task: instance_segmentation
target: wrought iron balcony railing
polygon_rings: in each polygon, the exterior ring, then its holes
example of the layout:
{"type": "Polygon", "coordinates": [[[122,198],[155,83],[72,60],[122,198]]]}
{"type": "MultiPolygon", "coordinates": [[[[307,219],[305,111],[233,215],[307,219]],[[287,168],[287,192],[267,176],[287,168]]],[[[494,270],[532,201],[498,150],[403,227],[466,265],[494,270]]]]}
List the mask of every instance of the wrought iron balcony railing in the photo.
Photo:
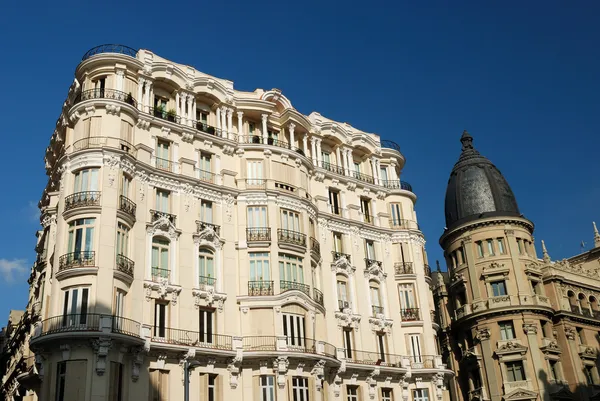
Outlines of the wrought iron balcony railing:
{"type": "Polygon", "coordinates": [[[416,321],[421,320],[419,310],[419,308],[405,308],[407,309],[402,309],[400,310],[401,318],[402,321],[416,321]]]}
{"type": "Polygon", "coordinates": [[[434,364],[435,356],[431,355],[420,355],[416,356],[409,356],[410,360],[411,368],[416,369],[430,369],[434,368],[434,364]]]}
{"type": "Polygon", "coordinates": [[[136,211],[137,207],[135,203],[125,196],[124,195],[120,195],[119,202],[119,210],[120,210],[126,213],[135,218],[136,214],[136,211]]]}
{"type": "Polygon", "coordinates": [[[380,269],[382,266],[382,262],[377,260],[367,258],[363,259],[365,260],[366,267],[369,268],[374,265],[378,266],[380,269]]]}
{"type": "Polygon", "coordinates": [[[211,349],[228,350],[232,350],[232,337],[227,335],[208,333],[164,327],[154,326],[152,330],[152,342],[163,343],[174,345],[182,345],[191,347],[211,349]]]}
{"type": "Polygon", "coordinates": [[[216,278],[208,276],[199,276],[199,282],[200,288],[203,288],[207,286],[214,286],[216,282],[216,278]]]}
{"type": "Polygon", "coordinates": [[[152,281],[158,282],[157,281],[167,280],[167,283],[170,279],[170,271],[169,269],[161,268],[153,266],[151,270],[151,273],[152,281]]]}
{"type": "Polygon", "coordinates": [[[118,254],[116,258],[116,269],[126,274],[132,278],[134,277],[134,268],[135,264],[134,261],[121,254],[118,254]]]}
{"type": "Polygon", "coordinates": [[[207,171],[200,169],[195,169],[197,176],[197,178],[201,181],[214,184],[215,182],[215,174],[209,171],[207,171]]]}
{"type": "Polygon", "coordinates": [[[389,354],[376,351],[365,351],[353,349],[345,349],[345,358],[351,363],[369,365],[375,365],[389,367],[400,367],[402,358],[400,355],[389,354]]]}
{"type": "Polygon", "coordinates": [[[392,218],[394,219],[389,220],[390,226],[390,228],[395,229],[420,229],[418,223],[412,220],[402,219],[398,219],[392,218]]]}
{"type": "Polygon", "coordinates": [[[248,281],[248,296],[261,296],[274,295],[274,286],[273,281],[265,281],[262,280],[258,281],[248,281]]]}
{"type": "Polygon", "coordinates": [[[161,170],[170,172],[174,172],[174,164],[175,163],[170,160],[157,157],[154,157],[155,161],[155,166],[156,168],[161,170]]]}
{"type": "Polygon", "coordinates": [[[372,215],[363,213],[361,211],[362,221],[363,222],[369,224],[375,224],[375,221],[376,217],[372,215]]]}
{"type": "Polygon", "coordinates": [[[202,221],[196,221],[196,226],[198,234],[199,233],[203,231],[207,228],[211,228],[215,233],[218,236],[220,236],[220,226],[218,225],[202,221]]]}
{"type": "Polygon", "coordinates": [[[300,291],[304,293],[308,296],[310,297],[310,286],[302,283],[294,282],[290,281],[280,280],[280,289],[282,293],[287,291],[294,290],[300,291]]]}
{"type": "Polygon", "coordinates": [[[384,313],[384,309],[383,306],[379,306],[373,305],[372,308],[372,316],[376,317],[378,314],[382,314],[384,313]]]}
{"type": "Polygon", "coordinates": [[[94,332],[100,330],[100,314],[83,313],[78,314],[67,314],[53,317],[46,319],[41,322],[41,327],[40,336],[50,334],[62,332],[85,332],[90,331],[94,332]]]}
{"type": "Polygon", "coordinates": [[[395,273],[396,275],[405,274],[414,274],[413,263],[411,262],[396,262],[394,265],[395,273]]]}
{"type": "Polygon", "coordinates": [[[318,256],[320,256],[320,245],[319,241],[314,238],[315,237],[310,237],[310,243],[311,251],[315,253],[318,256]]]}
{"type": "Polygon", "coordinates": [[[319,290],[315,288],[313,290],[313,300],[323,307],[324,303],[323,293],[319,290]]]}
{"type": "Polygon", "coordinates": [[[65,203],[64,210],[67,211],[75,208],[93,206],[99,206],[101,198],[101,191],[81,191],[65,197],[65,203]]]}
{"type": "Polygon", "coordinates": [[[334,262],[342,258],[345,258],[349,264],[351,260],[351,256],[348,254],[336,251],[332,251],[333,259],[334,262]]]}
{"type": "Polygon", "coordinates": [[[159,107],[152,107],[150,108],[149,109],[149,113],[155,117],[172,122],[179,124],[181,124],[181,117],[176,114],[173,110],[167,110],[163,108],[159,107]]]}
{"type": "Polygon", "coordinates": [[[168,220],[174,225],[176,224],[176,215],[165,212],[154,210],[151,209],[150,211],[151,217],[151,221],[149,222],[153,223],[160,219],[164,217],[168,220]]]}
{"type": "Polygon", "coordinates": [[[356,171],[352,171],[351,174],[352,177],[359,180],[370,184],[374,184],[375,182],[373,177],[369,175],[361,173],[356,171]]]}
{"type": "Polygon", "coordinates": [[[340,175],[345,175],[345,169],[342,167],[332,163],[328,162],[321,162],[321,167],[326,170],[340,175]]]}
{"type": "Polygon", "coordinates": [[[96,88],[83,91],[77,97],[74,103],[76,104],[86,100],[97,99],[105,99],[114,100],[126,103],[132,106],[137,108],[137,101],[133,97],[131,93],[127,93],[117,90],[105,88],[96,88]]]}
{"type": "Polygon", "coordinates": [[[273,336],[244,336],[242,342],[244,352],[271,351],[276,351],[277,337],[273,336]]]}
{"type": "Polygon", "coordinates": [[[209,125],[208,124],[201,121],[196,121],[195,124],[196,129],[199,131],[206,133],[210,135],[216,135],[217,131],[217,128],[209,125]]]}
{"type": "Polygon", "coordinates": [[[112,332],[115,333],[138,337],[140,336],[140,332],[141,324],[137,321],[120,316],[112,316],[113,321],[112,324],[112,332]]]}
{"type": "Polygon", "coordinates": [[[392,149],[400,153],[401,153],[400,148],[400,146],[396,143],[390,140],[381,140],[381,147],[383,148],[392,149]]]}
{"type": "Polygon", "coordinates": [[[137,50],[133,48],[124,45],[116,44],[104,44],[95,47],[87,51],[82,57],[82,61],[99,54],[108,53],[112,53],[121,54],[135,58],[136,58],[137,50]]]}
{"type": "Polygon", "coordinates": [[[103,148],[108,148],[120,150],[129,154],[135,157],[137,152],[136,148],[130,143],[119,138],[109,137],[98,137],[94,136],[81,139],[73,143],[73,151],[79,151],[88,149],[103,148]]]}
{"type": "Polygon", "coordinates": [[[284,229],[278,229],[278,242],[284,243],[306,247],[306,235],[300,232],[284,229]]]}
{"type": "Polygon", "coordinates": [[[258,227],[254,228],[246,228],[246,239],[248,242],[265,241],[271,241],[271,228],[267,227],[258,227]]]}
{"type": "Polygon", "coordinates": [[[95,267],[95,251],[80,251],[78,252],[73,252],[63,255],[59,259],[59,271],[68,270],[66,269],[85,267],[95,267]]]}

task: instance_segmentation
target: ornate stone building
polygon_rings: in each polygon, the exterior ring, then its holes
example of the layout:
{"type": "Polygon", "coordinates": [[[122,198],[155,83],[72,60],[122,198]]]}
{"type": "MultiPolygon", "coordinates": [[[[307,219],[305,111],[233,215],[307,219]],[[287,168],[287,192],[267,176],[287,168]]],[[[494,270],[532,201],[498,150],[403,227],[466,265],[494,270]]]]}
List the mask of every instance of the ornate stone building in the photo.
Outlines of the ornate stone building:
{"type": "Polygon", "coordinates": [[[474,149],[472,137],[465,131],[462,136],[462,152],[451,173],[445,198],[446,228],[440,239],[449,273],[438,272],[434,278],[434,294],[441,321],[440,338],[445,359],[458,376],[453,389],[457,400],[474,401],[579,399],[588,400],[599,398],[598,358],[600,321],[600,257],[600,238],[594,225],[595,234],[594,249],[566,260],[552,262],[542,241],[543,259],[537,258],[533,237],[533,223],[523,217],[508,183],[493,164],[474,149]]]}
{"type": "Polygon", "coordinates": [[[38,238],[38,259],[32,269],[28,320],[21,327],[25,341],[11,350],[15,370],[22,366],[19,350],[29,348],[36,353],[27,384],[17,375],[7,376],[2,388],[9,399],[70,401],[167,400],[184,399],[183,369],[186,362],[199,365],[190,374],[190,398],[206,400],[307,401],[311,400],[447,401],[446,381],[452,376],[438,352],[430,271],[414,207],[416,196],[410,185],[400,179],[405,160],[397,144],[315,113],[301,115],[279,90],[237,91],[231,81],[210,76],[190,67],[161,58],[150,51],[107,44],[88,51],[79,64],[45,155],[48,182],[40,202],[42,228],[38,238]]]}

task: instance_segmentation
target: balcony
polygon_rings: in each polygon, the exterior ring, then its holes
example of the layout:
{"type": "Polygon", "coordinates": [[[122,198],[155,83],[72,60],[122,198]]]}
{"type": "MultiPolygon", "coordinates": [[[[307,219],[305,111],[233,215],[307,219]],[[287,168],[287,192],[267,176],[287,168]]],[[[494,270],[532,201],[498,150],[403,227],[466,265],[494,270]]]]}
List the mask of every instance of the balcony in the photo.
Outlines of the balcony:
{"type": "Polygon", "coordinates": [[[369,270],[375,268],[382,269],[382,262],[377,260],[366,258],[363,260],[365,261],[366,269],[369,270]]]}
{"type": "Polygon", "coordinates": [[[151,270],[151,280],[155,282],[159,282],[164,281],[170,282],[170,270],[153,266],[151,270]]]}
{"type": "Polygon", "coordinates": [[[373,305],[372,308],[372,315],[373,317],[377,317],[379,315],[383,315],[384,313],[384,308],[381,306],[377,306],[373,305]]]}
{"type": "Polygon", "coordinates": [[[302,283],[294,282],[290,281],[280,280],[280,289],[281,293],[288,291],[295,290],[300,291],[304,293],[309,297],[310,297],[310,286],[302,283]]]}
{"type": "Polygon", "coordinates": [[[326,170],[336,174],[343,175],[341,176],[345,175],[345,171],[343,167],[327,162],[321,162],[321,167],[326,170]]]}
{"type": "Polygon", "coordinates": [[[265,281],[262,280],[258,281],[248,281],[248,296],[269,296],[274,295],[274,281],[265,281]]]}
{"type": "Polygon", "coordinates": [[[405,181],[397,180],[382,180],[381,183],[382,186],[389,189],[399,189],[411,192],[413,192],[411,184],[405,181]]]}
{"type": "Polygon", "coordinates": [[[200,181],[213,184],[215,183],[215,174],[209,171],[207,171],[196,168],[195,170],[196,172],[196,176],[200,181]]]}
{"type": "Polygon", "coordinates": [[[155,167],[160,170],[170,172],[176,172],[177,163],[174,162],[170,160],[157,157],[153,156],[154,162],[154,167],[155,167]]]}
{"type": "Polygon", "coordinates": [[[324,306],[324,302],[323,293],[319,290],[316,288],[314,288],[313,291],[313,300],[317,303],[322,306],[324,306]]]}
{"type": "Polygon", "coordinates": [[[119,210],[127,214],[131,217],[135,219],[137,207],[135,203],[128,198],[122,195],[120,195],[119,200],[119,210]]]}
{"type": "Polygon", "coordinates": [[[66,211],[77,208],[84,207],[96,206],[96,207],[100,206],[101,195],[101,191],[84,191],[82,192],[78,192],[68,196],[65,199],[64,211],[66,211]]]}
{"type": "Polygon", "coordinates": [[[271,242],[271,228],[265,227],[258,227],[256,228],[246,228],[246,242],[271,242]]]}
{"type": "Polygon", "coordinates": [[[196,121],[194,125],[196,129],[197,130],[206,133],[210,135],[216,135],[217,133],[217,128],[209,125],[201,121],[196,121]]]}
{"type": "Polygon", "coordinates": [[[81,139],[73,143],[73,151],[75,152],[83,150],[101,148],[109,148],[119,150],[125,152],[130,155],[134,157],[136,156],[137,152],[136,148],[132,144],[128,142],[118,138],[108,137],[98,137],[95,136],[81,139]]]}
{"type": "Polygon", "coordinates": [[[346,360],[350,363],[368,365],[374,365],[388,367],[402,367],[402,358],[400,355],[388,354],[375,351],[349,350],[345,348],[344,353],[346,360]]]}
{"type": "Polygon", "coordinates": [[[83,61],[93,56],[100,54],[108,53],[121,54],[131,57],[136,58],[137,50],[130,47],[118,44],[105,44],[103,45],[97,46],[89,50],[83,55],[82,60],[83,61]]]}
{"type": "Polygon", "coordinates": [[[41,328],[38,335],[34,334],[35,338],[50,334],[66,332],[100,332],[100,319],[101,315],[85,313],[86,314],[67,314],[53,317],[46,319],[41,322],[41,328]]]}
{"type": "Polygon", "coordinates": [[[488,308],[495,308],[506,307],[511,306],[511,301],[510,296],[506,295],[502,296],[500,296],[490,297],[488,301],[488,308]]]}
{"type": "Polygon", "coordinates": [[[199,276],[199,289],[204,290],[208,287],[214,287],[216,283],[216,278],[208,276],[199,276]]]}
{"type": "Polygon", "coordinates": [[[149,107],[149,113],[155,117],[161,119],[179,124],[181,124],[182,118],[178,116],[174,110],[167,110],[161,107],[149,107]]]}
{"type": "Polygon", "coordinates": [[[338,308],[340,312],[344,312],[345,313],[344,311],[350,309],[351,307],[351,305],[349,301],[343,300],[338,300],[338,308]]]}
{"type": "Polygon", "coordinates": [[[600,320],[600,311],[596,310],[591,310],[584,307],[579,307],[578,305],[570,304],[570,312],[584,317],[596,320],[600,320]]]}
{"type": "Polygon", "coordinates": [[[197,331],[193,331],[154,326],[152,329],[151,340],[155,343],[161,343],[165,344],[208,349],[217,350],[232,350],[232,336],[209,333],[201,333],[197,331]]]}
{"type": "Polygon", "coordinates": [[[334,263],[335,262],[343,258],[345,258],[348,263],[350,263],[351,259],[351,256],[348,254],[336,251],[332,251],[333,259],[334,263]]]}
{"type": "Polygon", "coordinates": [[[134,268],[135,264],[134,261],[121,254],[118,254],[116,258],[116,270],[123,273],[130,278],[133,279],[134,275],[134,268]]]}
{"type": "Polygon", "coordinates": [[[245,336],[242,341],[243,347],[244,352],[276,351],[277,347],[277,337],[273,336],[245,336]]]}
{"type": "Polygon", "coordinates": [[[387,149],[391,149],[396,151],[401,154],[400,146],[396,143],[390,140],[382,140],[380,141],[381,145],[381,148],[387,149]]]}
{"type": "Polygon", "coordinates": [[[266,188],[266,179],[256,178],[252,178],[250,179],[245,179],[245,183],[247,191],[248,190],[265,190],[266,188]]]}
{"type": "Polygon", "coordinates": [[[372,215],[363,213],[362,212],[360,213],[361,217],[361,221],[366,224],[375,225],[376,217],[372,215]]]}
{"type": "Polygon", "coordinates": [[[74,252],[63,255],[59,258],[59,267],[58,271],[60,272],[71,269],[90,267],[95,267],[95,251],[80,251],[78,252],[74,252]]]}
{"type": "Polygon", "coordinates": [[[472,313],[472,309],[470,304],[463,304],[455,310],[455,315],[456,319],[460,319],[472,313]]]}
{"type": "Polygon", "coordinates": [[[415,229],[419,230],[420,228],[417,222],[413,221],[414,220],[400,219],[393,218],[389,220],[390,228],[395,229],[415,229]]]}
{"type": "Polygon", "coordinates": [[[171,224],[175,225],[176,223],[176,215],[165,212],[154,210],[150,209],[151,218],[150,222],[153,223],[157,221],[162,218],[164,218],[168,220],[171,224]]]}
{"type": "Polygon", "coordinates": [[[220,227],[221,226],[210,223],[201,221],[196,221],[196,225],[197,233],[199,233],[207,229],[208,228],[212,229],[217,236],[220,236],[220,227]]]}
{"type": "Polygon", "coordinates": [[[414,274],[413,263],[411,262],[395,262],[394,267],[395,271],[395,275],[414,274]]]}
{"type": "Polygon", "coordinates": [[[126,93],[118,90],[103,88],[94,89],[86,90],[80,93],[77,97],[74,103],[76,104],[86,100],[97,99],[105,99],[114,100],[126,103],[136,108],[137,108],[137,101],[133,97],[131,93],[126,93]]]}
{"type": "Polygon", "coordinates": [[[130,336],[139,337],[141,329],[141,324],[137,321],[120,316],[112,316],[112,332],[115,333],[122,334],[130,336]]]}
{"type": "Polygon", "coordinates": [[[310,237],[310,244],[311,254],[318,260],[320,259],[321,255],[320,247],[320,243],[313,237],[310,237]]]}
{"type": "Polygon", "coordinates": [[[273,146],[286,149],[301,150],[294,147],[291,147],[289,143],[285,141],[270,137],[265,138],[265,137],[257,135],[242,135],[238,137],[240,143],[251,144],[260,144],[273,146]]]}
{"type": "Polygon", "coordinates": [[[351,174],[352,177],[360,181],[365,182],[370,184],[374,184],[375,182],[373,177],[369,175],[361,173],[356,171],[352,171],[351,174]]]}
{"type": "Polygon", "coordinates": [[[296,246],[306,248],[306,235],[300,232],[284,229],[277,229],[278,237],[278,242],[281,244],[287,244],[296,246]]]}
{"type": "Polygon", "coordinates": [[[401,320],[405,322],[410,321],[417,321],[421,320],[419,310],[419,308],[407,308],[405,309],[401,309],[400,312],[401,316],[401,320]]]}
{"type": "Polygon", "coordinates": [[[421,355],[417,356],[410,356],[410,364],[412,369],[431,369],[435,368],[435,356],[431,355],[421,355]]]}

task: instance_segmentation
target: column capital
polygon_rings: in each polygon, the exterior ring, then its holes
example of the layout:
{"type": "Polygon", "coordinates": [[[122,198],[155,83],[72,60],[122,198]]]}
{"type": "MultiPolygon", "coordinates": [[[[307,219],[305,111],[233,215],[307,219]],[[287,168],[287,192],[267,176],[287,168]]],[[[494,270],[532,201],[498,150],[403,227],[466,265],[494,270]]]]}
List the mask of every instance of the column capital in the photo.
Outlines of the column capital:
{"type": "Polygon", "coordinates": [[[237,111],[237,115],[238,119],[241,119],[243,116],[244,112],[242,111],[237,111]]]}
{"type": "Polygon", "coordinates": [[[293,122],[290,122],[288,126],[289,130],[293,132],[296,126],[293,122]]]}
{"type": "Polygon", "coordinates": [[[266,122],[269,116],[268,114],[262,114],[261,117],[263,122],[266,122]]]}
{"type": "Polygon", "coordinates": [[[234,111],[233,108],[227,108],[227,112],[228,116],[232,117],[230,116],[232,116],[234,111]]]}

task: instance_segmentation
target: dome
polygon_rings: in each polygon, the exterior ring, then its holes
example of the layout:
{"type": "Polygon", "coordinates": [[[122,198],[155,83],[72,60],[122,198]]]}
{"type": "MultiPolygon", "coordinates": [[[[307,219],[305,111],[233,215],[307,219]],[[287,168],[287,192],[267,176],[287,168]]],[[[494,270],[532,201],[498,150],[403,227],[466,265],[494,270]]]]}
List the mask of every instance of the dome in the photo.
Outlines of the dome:
{"type": "Polygon", "coordinates": [[[521,216],[515,197],[506,180],[497,168],[485,157],[481,155],[473,146],[473,137],[465,130],[460,140],[462,144],[462,153],[453,168],[448,182],[445,199],[445,213],[447,230],[470,221],[488,217],[501,216],[521,216]]]}

